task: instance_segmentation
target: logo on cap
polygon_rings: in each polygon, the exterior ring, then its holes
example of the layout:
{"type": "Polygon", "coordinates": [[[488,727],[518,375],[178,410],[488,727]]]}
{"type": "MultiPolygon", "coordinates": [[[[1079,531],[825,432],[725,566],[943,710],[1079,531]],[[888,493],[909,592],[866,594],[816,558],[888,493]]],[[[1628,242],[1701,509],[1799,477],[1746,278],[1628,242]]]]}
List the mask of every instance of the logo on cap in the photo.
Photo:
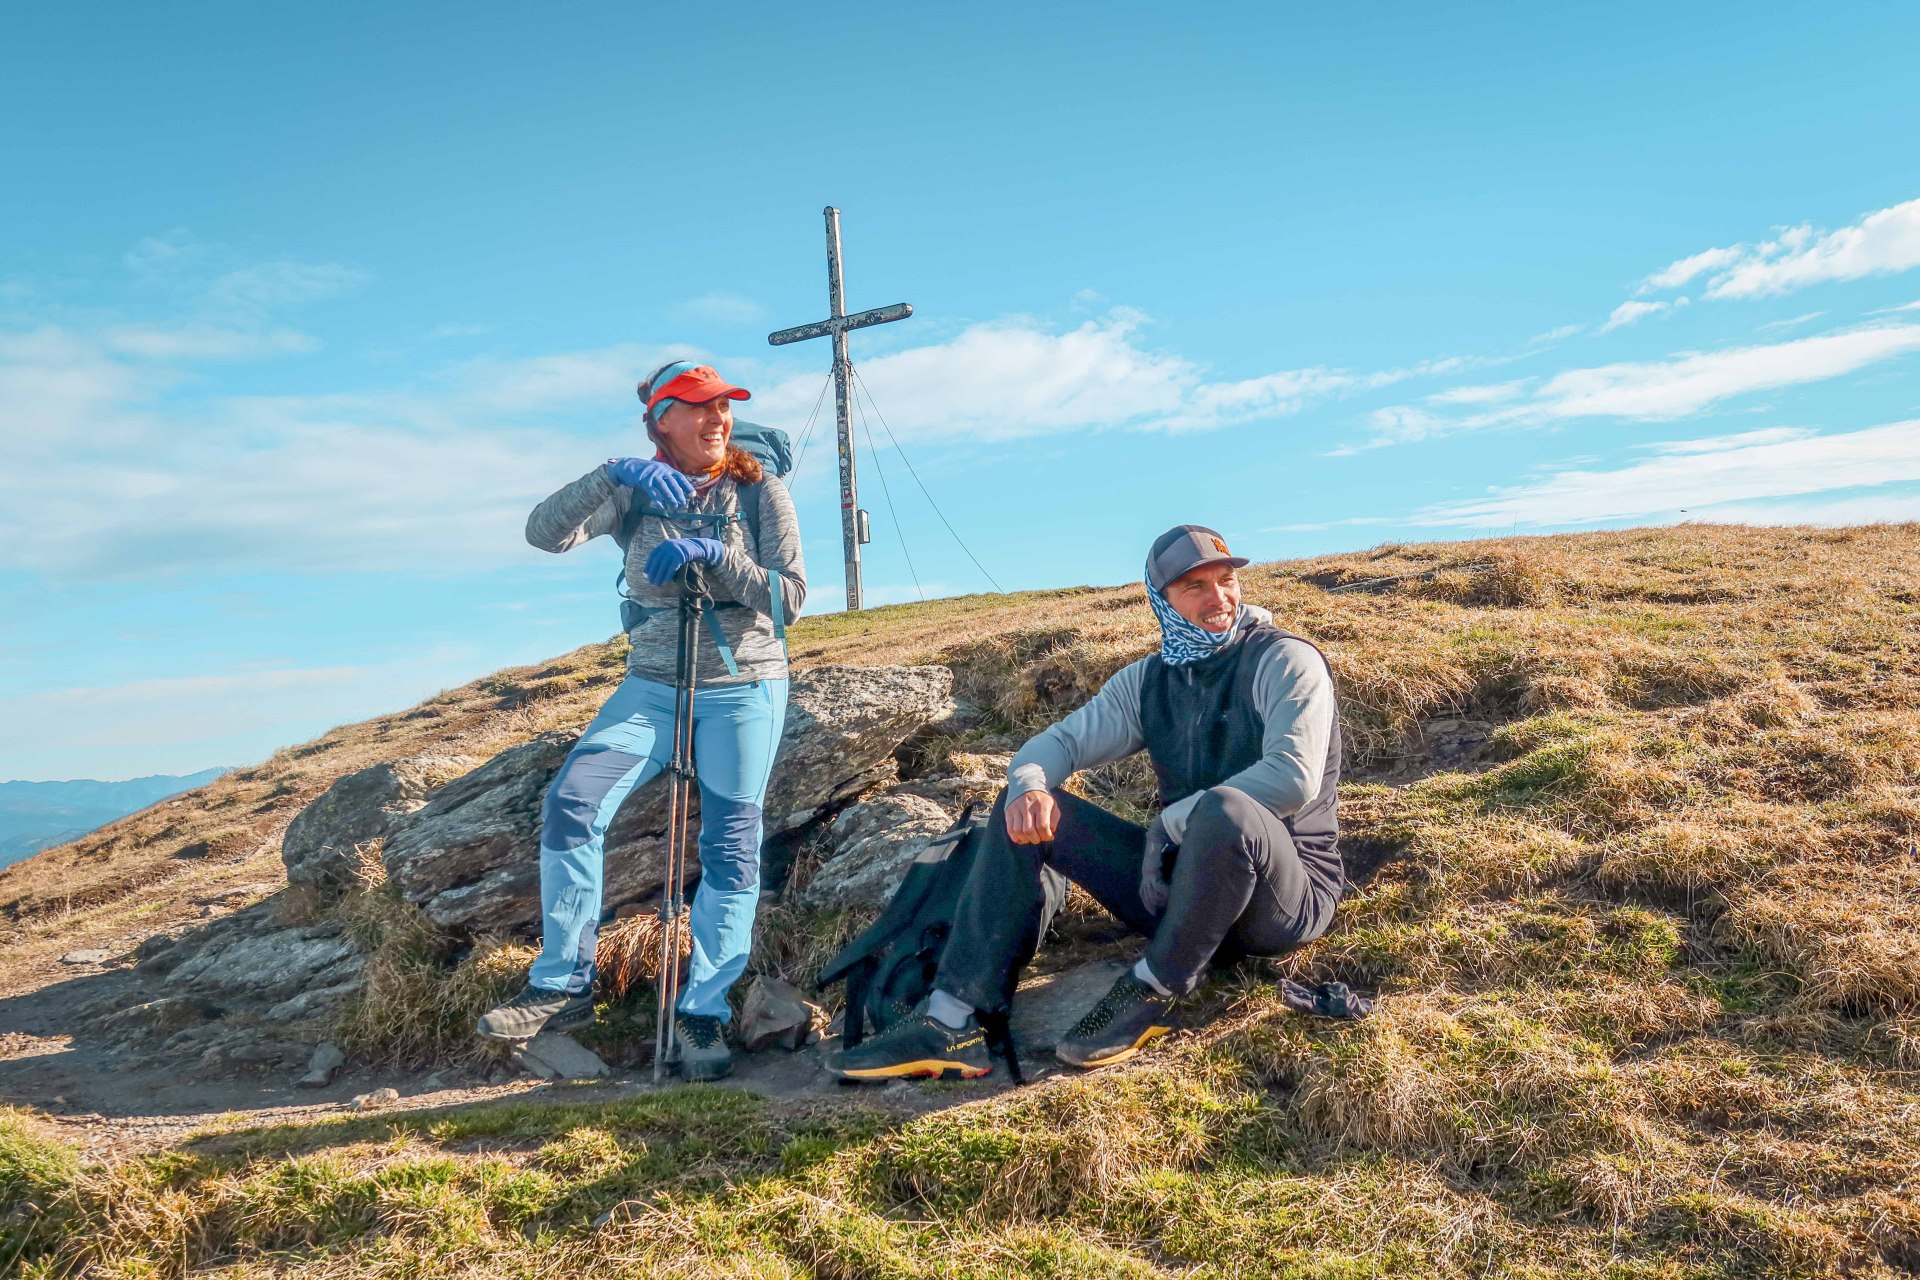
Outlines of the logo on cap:
{"type": "Polygon", "coordinates": [[[1221,555],[1231,555],[1227,546],[1219,537],[1215,536],[1211,540],[1214,547],[1221,555]]]}

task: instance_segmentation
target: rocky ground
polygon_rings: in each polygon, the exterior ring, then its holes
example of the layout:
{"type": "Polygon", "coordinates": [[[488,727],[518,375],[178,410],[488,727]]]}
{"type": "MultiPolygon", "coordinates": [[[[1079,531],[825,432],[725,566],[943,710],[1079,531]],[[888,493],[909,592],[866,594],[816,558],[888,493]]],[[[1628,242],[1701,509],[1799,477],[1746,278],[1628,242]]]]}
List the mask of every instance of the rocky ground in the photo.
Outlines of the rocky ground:
{"type": "MultiPolygon", "coordinates": [[[[414,908],[437,929],[445,955],[538,935],[537,837],[540,800],[573,739],[549,732],[485,758],[427,754],[382,762],[341,777],[291,819],[281,844],[286,880],[249,882],[212,900],[193,921],[155,930],[133,944],[63,952],[53,979],[0,1000],[0,1096],[39,1109],[98,1159],[167,1146],[205,1128],[290,1122],[384,1108],[461,1105],[566,1087],[608,1097],[653,1088],[636,1031],[607,1060],[568,1037],[543,1037],[523,1052],[404,1069],[340,1050],[333,1030],[343,1009],[364,999],[374,951],[351,910],[356,898],[378,893],[414,908]]],[[[764,899],[770,909],[782,900],[795,854],[805,857],[807,873],[790,897],[808,911],[870,913],[883,905],[908,864],[970,802],[989,800],[1004,772],[1005,754],[926,753],[926,742],[964,730],[946,667],[820,667],[799,676],[766,811],[771,864],[764,899]]],[[[738,1035],[758,1051],[741,1054],[738,1082],[768,1096],[834,1095],[821,1061],[838,1043],[824,1011],[780,978],[763,974],[745,986],[738,1035]]],[[[658,900],[666,823],[664,787],[656,781],[625,804],[609,837],[608,911],[640,916],[658,900]]],[[[1033,979],[1018,1031],[1040,1075],[1053,1041],[1112,980],[1112,965],[1097,958],[1033,979]]]]}

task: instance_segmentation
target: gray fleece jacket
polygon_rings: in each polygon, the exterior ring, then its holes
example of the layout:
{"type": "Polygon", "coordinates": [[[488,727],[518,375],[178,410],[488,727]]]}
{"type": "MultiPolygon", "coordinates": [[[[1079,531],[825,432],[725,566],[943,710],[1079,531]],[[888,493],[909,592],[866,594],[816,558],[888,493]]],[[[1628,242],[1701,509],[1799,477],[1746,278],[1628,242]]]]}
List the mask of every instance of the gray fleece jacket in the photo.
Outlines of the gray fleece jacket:
{"type": "MultiPolygon", "coordinates": [[[[807,593],[800,536],[791,497],[778,477],[768,474],[761,484],[758,546],[750,546],[746,522],[736,519],[719,524],[643,518],[631,542],[623,547],[627,595],[655,611],[629,632],[628,673],[669,684],[675,682],[678,588],[672,584],[656,588],[648,584],[643,567],[651,551],[670,536],[717,538],[726,549],[723,561],[703,563],[713,600],[746,606],[718,610],[714,615],[733,650],[740,674],[730,676],[706,626],[701,627],[697,685],[706,687],[788,677],[786,650],[773,631],[768,567],[778,571],[786,623],[798,618],[807,593]]],[[[645,500],[636,491],[612,482],[604,467],[598,467],[544,499],[529,515],[525,535],[532,546],[555,553],[568,551],[604,534],[616,536],[631,505],[645,500]]],[[[692,501],[688,510],[701,514],[739,514],[740,486],[724,476],[692,501]]]]}
{"type": "MultiPolygon", "coordinates": [[[[1264,656],[1251,686],[1263,726],[1261,759],[1219,784],[1243,792],[1283,818],[1295,813],[1319,792],[1338,706],[1330,671],[1315,647],[1296,638],[1276,643],[1264,656]]],[[[1088,703],[1028,741],[1009,764],[1009,799],[1031,791],[1058,787],[1077,771],[1122,758],[1144,748],[1140,700],[1147,658],[1116,672],[1088,703]]],[[[1178,844],[1192,809],[1204,792],[1196,792],[1169,806],[1161,815],[1169,837],[1178,844]]],[[[1248,605],[1248,613],[1263,622],[1271,622],[1270,612],[1248,605]]]]}

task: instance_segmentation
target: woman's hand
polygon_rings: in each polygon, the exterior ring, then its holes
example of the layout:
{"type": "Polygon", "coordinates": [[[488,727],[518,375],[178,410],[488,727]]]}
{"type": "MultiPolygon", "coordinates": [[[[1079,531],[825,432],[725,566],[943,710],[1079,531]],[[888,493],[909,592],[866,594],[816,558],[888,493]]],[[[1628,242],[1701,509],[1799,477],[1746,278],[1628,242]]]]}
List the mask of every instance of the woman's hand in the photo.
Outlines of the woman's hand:
{"type": "Polygon", "coordinates": [[[659,507],[669,510],[684,509],[693,498],[695,490],[692,481],[675,467],[659,459],[625,457],[607,460],[606,469],[609,478],[618,484],[639,489],[659,507]]]}
{"type": "Polygon", "coordinates": [[[1051,842],[1054,838],[1059,818],[1059,805],[1047,790],[1033,790],[1012,799],[1006,806],[1005,817],[1009,837],[1015,844],[1037,844],[1051,842]]]}
{"type": "Polygon", "coordinates": [[[676,538],[663,542],[650,553],[645,563],[645,572],[648,582],[655,586],[665,585],[689,564],[698,561],[718,562],[724,558],[725,550],[723,543],[711,538],[696,537],[692,538],[676,538]]]}

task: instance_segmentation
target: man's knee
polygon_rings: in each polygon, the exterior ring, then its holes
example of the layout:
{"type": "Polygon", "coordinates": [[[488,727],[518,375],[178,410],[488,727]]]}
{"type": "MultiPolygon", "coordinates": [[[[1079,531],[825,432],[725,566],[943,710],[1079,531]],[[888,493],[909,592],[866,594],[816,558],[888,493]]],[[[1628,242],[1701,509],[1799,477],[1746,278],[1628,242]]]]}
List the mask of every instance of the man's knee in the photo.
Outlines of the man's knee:
{"type": "Polygon", "coordinates": [[[594,836],[593,827],[604,799],[643,758],[610,748],[589,746],[570,753],[549,786],[543,805],[541,847],[565,852],[586,843],[594,836]]]}
{"type": "Polygon", "coordinates": [[[1190,812],[1181,843],[1182,854],[1205,851],[1249,857],[1268,842],[1277,820],[1272,812],[1244,792],[1228,787],[1216,787],[1205,793],[1190,812]]]}

